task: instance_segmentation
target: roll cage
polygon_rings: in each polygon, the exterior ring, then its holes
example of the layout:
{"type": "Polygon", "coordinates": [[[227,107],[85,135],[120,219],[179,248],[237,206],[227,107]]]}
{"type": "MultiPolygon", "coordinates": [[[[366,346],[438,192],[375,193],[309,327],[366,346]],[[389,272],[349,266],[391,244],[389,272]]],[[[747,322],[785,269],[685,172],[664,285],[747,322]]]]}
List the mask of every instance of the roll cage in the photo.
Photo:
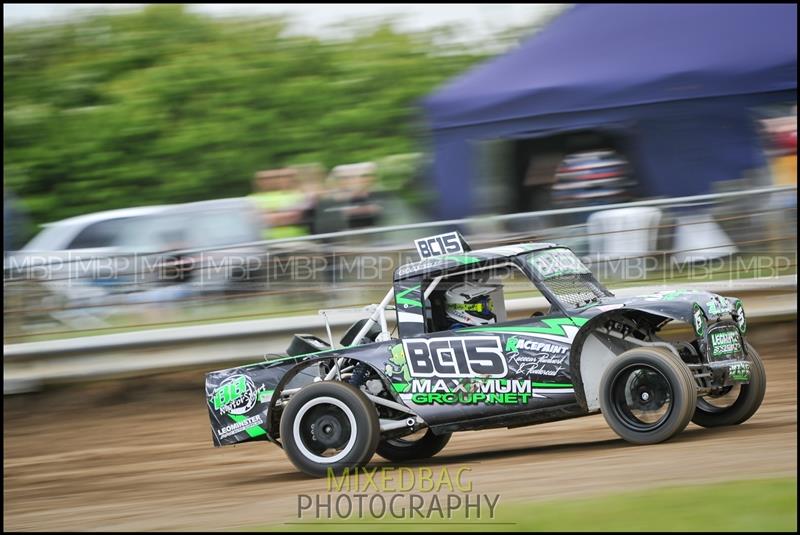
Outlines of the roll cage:
{"type": "MultiPolygon", "coordinates": [[[[509,266],[517,267],[550,303],[552,313],[566,316],[604,296],[613,296],[580,261],[569,248],[551,243],[527,243],[432,257],[401,266],[395,271],[393,285],[379,304],[368,307],[369,317],[349,345],[360,345],[368,333],[377,326],[381,332],[374,341],[384,341],[392,338],[385,315],[393,300],[397,318],[398,333],[400,338],[418,336],[430,331],[428,318],[426,314],[426,302],[443,280],[449,277],[464,275],[509,266]],[[564,295],[575,295],[564,289],[567,283],[581,284],[595,299],[585,303],[565,299],[564,295]]],[[[332,378],[338,370],[334,369],[330,373],[332,378]]],[[[335,346],[331,336],[331,348],[335,346]]]]}

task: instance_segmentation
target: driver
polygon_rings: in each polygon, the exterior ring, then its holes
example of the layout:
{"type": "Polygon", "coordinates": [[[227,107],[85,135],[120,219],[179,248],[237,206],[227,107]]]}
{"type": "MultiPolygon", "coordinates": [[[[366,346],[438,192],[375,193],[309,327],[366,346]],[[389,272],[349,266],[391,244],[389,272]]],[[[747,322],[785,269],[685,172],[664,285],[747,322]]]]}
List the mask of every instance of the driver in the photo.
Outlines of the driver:
{"type": "Polygon", "coordinates": [[[472,282],[463,282],[447,290],[444,295],[445,301],[445,318],[447,325],[447,329],[472,326],[478,326],[496,323],[496,318],[493,301],[490,295],[495,289],[490,286],[486,286],[472,282]]]}

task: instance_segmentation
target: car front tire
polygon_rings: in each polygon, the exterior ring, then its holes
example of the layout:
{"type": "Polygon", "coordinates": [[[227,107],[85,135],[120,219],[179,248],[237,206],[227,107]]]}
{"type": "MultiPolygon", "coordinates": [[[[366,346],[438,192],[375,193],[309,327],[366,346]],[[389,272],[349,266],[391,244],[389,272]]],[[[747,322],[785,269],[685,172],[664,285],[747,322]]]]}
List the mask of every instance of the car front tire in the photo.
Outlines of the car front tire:
{"type": "Polygon", "coordinates": [[[377,411],[363,393],[349,384],[332,381],[324,381],[305,386],[291,398],[280,419],[280,434],[283,447],[292,463],[302,472],[315,477],[324,477],[330,472],[339,476],[347,469],[352,470],[369,462],[376,450],[381,435],[377,411]]]}
{"type": "Polygon", "coordinates": [[[694,413],[697,397],[697,387],[691,370],[680,358],[668,350],[660,348],[635,348],[622,353],[611,362],[602,375],[600,385],[600,402],[601,410],[609,426],[622,438],[634,444],[653,444],[667,440],[684,429],[694,413]]]}

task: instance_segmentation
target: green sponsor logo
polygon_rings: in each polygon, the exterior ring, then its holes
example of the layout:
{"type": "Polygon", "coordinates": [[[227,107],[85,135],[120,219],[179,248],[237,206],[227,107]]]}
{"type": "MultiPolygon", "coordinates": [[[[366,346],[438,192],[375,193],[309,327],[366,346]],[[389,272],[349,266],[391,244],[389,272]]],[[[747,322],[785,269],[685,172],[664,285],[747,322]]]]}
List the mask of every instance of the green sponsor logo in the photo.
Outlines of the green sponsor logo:
{"type": "Polygon", "coordinates": [[[518,337],[512,336],[506,341],[505,350],[508,353],[514,353],[518,352],[517,347],[519,343],[518,337]]]}
{"type": "Polygon", "coordinates": [[[729,369],[729,372],[731,380],[736,381],[750,381],[751,375],[749,363],[745,362],[734,363],[729,369]]]}
{"type": "Polygon", "coordinates": [[[741,350],[741,344],[738,332],[731,330],[726,330],[728,331],[714,332],[711,336],[712,356],[717,357],[738,354],[741,350]]]}
{"type": "Polygon", "coordinates": [[[215,410],[223,414],[241,415],[250,411],[255,405],[257,401],[263,401],[264,397],[264,393],[263,386],[257,389],[251,378],[246,375],[235,375],[225,379],[215,390],[212,395],[212,402],[215,410]]]}
{"type": "Polygon", "coordinates": [[[693,326],[697,336],[703,336],[705,332],[706,323],[706,319],[701,307],[695,303],[693,306],[693,326]]]}
{"type": "Polygon", "coordinates": [[[693,293],[693,291],[689,290],[664,290],[650,294],[640,297],[644,300],[651,301],[673,301],[678,299],[685,295],[693,293]]]}
{"type": "MultiPolygon", "coordinates": [[[[411,380],[411,376],[406,361],[406,357],[402,344],[397,344],[391,348],[391,356],[385,368],[386,375],[390,377],[401,376],[406,383],[411,380]]],[[[396,386],[395,390],[400,391],[396,386]]]]}
{"type": "Polygon", "coordinates": [[[731,303],[726,299],[719,297],[714,297],[706,303],[706,307],[710,314],[717,316],[730,312],[733,310],[731,303]]]}
{"type": "Polygon", "coordinates": [[[747,325],[746,324],[746,319],[742,304],[740,300],[735,301],[734,309],[735,317],[738,326],[741,333],[745,333],[747,325]]]}
{"type": "Polygon", "coordinates": [[[239,375],[225,380],[215,391],[213,397],[214,408],[218,411],[233,404],[243,397],[248,391],[247,377],[243,375],[239,375]]]}
{"type": "Polygon", "coordinates": [[[540,383],[527,380],[497,379],[446,380],[442,379],[414,379],[410,384],[406,386],[405,393],[411,393],[411,402],[421,405],[437,404],[448,405],[495,404],[513,405],[526,404],[533,398],[546,398],[547,389],[552,390],[556,389],[569,390],[561,393],[571,393],[572,384],[566,383],[540,383]]]}
{"type": "MultiPolygon", "coordinates": [[[[520,351],[531,351],[539,353],[543,352],[554,356],[568,353],[568,347],[561,344],[562,343],[527,339],[521,339],[517,336],[513,336],[506,340],[505,349],[507,356],[512,357],[516,357],[520,351]]],[[[543,355],[539,355],[541,358],[543,355]]]]}
{"type": "Polygon", "coordinates": [[[522,393],[506,393],[502,394],[492,393],[488,394],[478,393],[460,393],[448,392],[446,393],[421,393],[413,394],[411,400],[413,403],[422,405],[427,404],[443,404],[447,405],[458,404],[466,405],[473,404],[507,404],[511,405],[522,404],[527,404],[532,394],[522,393]]]}

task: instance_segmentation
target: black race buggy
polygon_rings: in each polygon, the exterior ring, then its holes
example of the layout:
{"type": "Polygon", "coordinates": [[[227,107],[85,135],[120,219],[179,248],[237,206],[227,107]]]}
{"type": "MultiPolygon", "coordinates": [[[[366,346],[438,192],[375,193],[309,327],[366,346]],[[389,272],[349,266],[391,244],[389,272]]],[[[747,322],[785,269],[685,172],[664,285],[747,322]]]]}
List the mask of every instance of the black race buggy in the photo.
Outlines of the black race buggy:
{"type": "Polygon", "coordinates": [[[548,243],[528,243],[471,251],[456,232],[417,241],[422,260],[396,269],[393,287],[367,317],[352,326],[337,347],[313,335],[296,334],[284,357],[206,374],[206,395],[215,446],[262,440],[280,445],[299,470],[317,477],[367,464],[375,453],[394,462],[431,457],[445,446],[453,432],[500,427],[518,427],[601,412],[612,429],[625,440],[640,445],[664,441],[683,430],[690,421],[705,427],[736,425],[748,420],[761,404],[766,388],[765,370],[757,351],[745,340],[747,322],[741,300],[695,290],[669,290],[627,299],[615,298],[568,248],[548,243]],[[438,296],[447,285],[473,277],[493,285],[498,321],[488,325],[452,329],[441,326],[438,296]],[[528,279],[549,303],[549,312],[508,322],[503,297],[503,282],[528,279]],[[393,310],[397,337],[392,337],[386,312],[393,310]],[[663,329],[670,321],[684,329],[663,329]]]}

